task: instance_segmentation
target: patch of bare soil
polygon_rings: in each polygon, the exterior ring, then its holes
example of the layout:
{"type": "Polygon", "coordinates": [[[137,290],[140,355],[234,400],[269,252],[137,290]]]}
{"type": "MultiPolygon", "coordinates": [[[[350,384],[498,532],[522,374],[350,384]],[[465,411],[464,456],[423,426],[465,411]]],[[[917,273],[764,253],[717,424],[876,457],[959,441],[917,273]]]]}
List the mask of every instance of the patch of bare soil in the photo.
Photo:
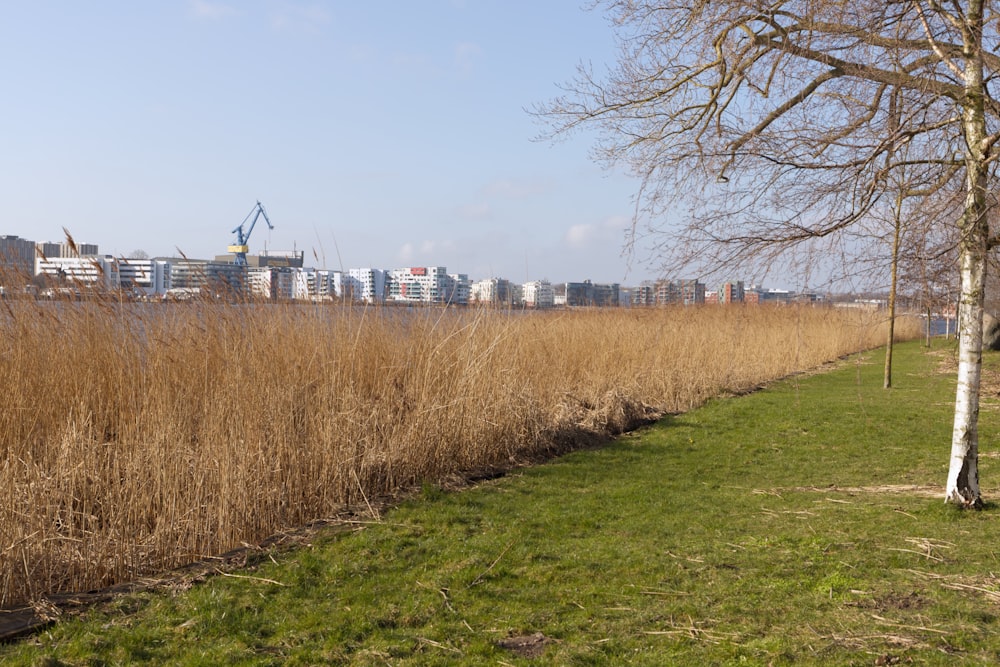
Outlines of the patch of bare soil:
{"type": "Polygon", "coordinates": [[[828,493],[844,493],[856,495],[900,494],[921,497],[944,497],[944,487],[929,485],[884,485],[862,486],[843,486],[831,485],[823,487],[797,487],[786,490],[790,491],[828,493]]]}
{"type": "Polygon", "coordinates": [[[917,592],[913,591],[908,593],[890,593],[884,596],[864,599],[849,604],[849,606],[865,609],[869,609],[881,612],[922,608],[928,604],[928,600],[917,592]]]}
{"type": "Polygon", "coordinates": [[[510,651],[523,658],[536,658],[541,656],[545,649],[546,645],[555,641],[540,632],[537,632],[530,635],[525,635],[505,638],[497,642],[497,646],[510,651]]]}
{"type": "MultiPolygon", "coordinates": [[[[980,392],[983,397],[1000,397],[1000,371],[985,367],[981,369],[980,392]]],[[[957,360],[954,353],[947,351],[934,352],[940,359],[937,366],[937,371],[942,374],[947,375],[954,375],[957,371],[957,360]]]]}

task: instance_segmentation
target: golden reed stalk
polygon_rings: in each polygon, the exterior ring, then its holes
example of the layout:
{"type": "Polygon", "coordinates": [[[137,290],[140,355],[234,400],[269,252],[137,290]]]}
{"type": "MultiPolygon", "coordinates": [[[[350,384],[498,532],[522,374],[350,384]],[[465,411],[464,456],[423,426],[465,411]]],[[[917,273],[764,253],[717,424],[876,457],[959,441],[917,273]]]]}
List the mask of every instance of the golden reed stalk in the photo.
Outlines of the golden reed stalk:
{"type": "MultiPolygon", "coordinates": [[[[595,435],[618,433],[658,414],[687,410],[720,393],[745,391],[760,384],[883,343],[885,326],[871,313],[812,307],[711,307],[506,313],[498,311],[215,304],[121,304],[97,301],[54,303],[8,300],[0,308],[0,368],[5,379],[0,417],[0,548],[0,607],[58,592],[92,589],[177,566],[333,513],[371,497],[473,471],[502,468],[577,446],[595,435]]],[[[920,335],[915,324],[896,328],[901,338],[920,335]]]]}

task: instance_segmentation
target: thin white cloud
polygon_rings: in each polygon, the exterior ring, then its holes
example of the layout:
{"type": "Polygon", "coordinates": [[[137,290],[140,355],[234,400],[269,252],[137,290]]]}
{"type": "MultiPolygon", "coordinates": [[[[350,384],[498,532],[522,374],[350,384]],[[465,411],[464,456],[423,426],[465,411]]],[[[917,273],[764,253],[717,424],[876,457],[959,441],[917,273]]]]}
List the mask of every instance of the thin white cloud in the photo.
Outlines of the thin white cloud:
{"type": "Polygon", "coordinates": [[[579,249],[593,245],[603,245],[616,243],[620,244],[624,242],[624,233],[631,224],[630,219],[619,215],[606,218],[596,223],[584,223],[573,225],[568,229],[565,235],[565,240],[571,247],[579,249]]]}
{"type": "Polygon", "coordinates": [[[418,243],[408,242],[404,243],[396,253],[397,258],[402,264],[411,266],[426,265],[438,266],[447,261],[448,255],[456,250],[456,243],[451,240],[433,240],[425,239],[418,243]]]}
{"type": "Polygon", "coordinates": [[[565,237],[567,242],[573,247],[580,248],[589,244],[591,240],[597,236],[598,228],[595,224],[578,224],[572,226],[568,229],[565,237]]]}
{"type": "Polygon", "coordinates": [[[207,0],[189,0],[188,4],[190,13],[196,18],[204,20],[222,20],[229,17],[238,15],[239,11],[234,6],[219,2],[211,2],[207,0]]]}

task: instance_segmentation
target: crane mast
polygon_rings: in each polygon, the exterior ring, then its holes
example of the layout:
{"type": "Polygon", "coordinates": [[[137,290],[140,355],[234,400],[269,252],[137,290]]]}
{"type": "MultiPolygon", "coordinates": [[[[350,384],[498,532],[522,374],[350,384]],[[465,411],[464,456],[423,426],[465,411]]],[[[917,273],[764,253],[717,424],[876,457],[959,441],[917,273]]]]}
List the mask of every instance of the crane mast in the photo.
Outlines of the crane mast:
{"type": "Polygon", "coordinates": [[[235,265],[247,266],[248,240],[260,216],[262,215],[269,229],[274,229],[259,199],[255,206],[247,215],[239,226],[231,231],[236,235],[236,243],[228,246],[228,252],[236,254],[235,265]],[[249,226],[244,230],[248,220],[250,221],[249,226]]]}

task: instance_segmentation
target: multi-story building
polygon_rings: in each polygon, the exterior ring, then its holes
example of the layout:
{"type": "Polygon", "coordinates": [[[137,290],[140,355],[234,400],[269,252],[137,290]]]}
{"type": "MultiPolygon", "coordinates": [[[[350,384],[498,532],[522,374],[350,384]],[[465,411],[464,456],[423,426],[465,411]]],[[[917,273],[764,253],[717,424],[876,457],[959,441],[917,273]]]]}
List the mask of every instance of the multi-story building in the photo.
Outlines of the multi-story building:
{"type": "Polygon", "coordinates": [[[415,267],[395,269],[388,272],[387,287],[389,301],[404,303],[448,303],[450,298],[455,297],[454,279],[449,276],[445,267],[415,267]]]}
{"type": "Polygon", "coordinates": [[[276,267],[304,268],[304,251],[293,250],[285,251],[266,250],[258,255],[248,255],[247,259],[250,266],[276,267]]]}
{"type": "Polygon", "coordinates": [[[470,301],[471,287],[471,282],[467,274],[448,274],[447,291],[443,302],[456,305],[468,305],[470,301]]]}
{"type": "Polygon", "coordinates": [[[7,235],[0,237],[0,284],[8,284],[12,282],[19,282],[26,283],[33,277],[36,253],[35,242],[15,236],[7,235]]]}
{"type": "Polygon", "coordinates": [[[552,285],[546,280],[526,282],[522,286],[522,295],[523,303],[526,307],[540,309],[553,307],[555,303],[555,292],[552,285]]]}
{"type": "Polygon", "coordinates": [[[247,273],[248,293],[256,298],[268,300],[281,300],[286,301],[300,299],[308,299],[314,283],[306,270],[294,268],[277,266],[247,266],[247,273]]]}
{"type": "Polygon", "coordinates": [[[387,274],[385,270],[369,268],[349,269],[347,275],[343,279],[340,295],[351,300],[369,303],[383,303],[387,293],[387,274]]]}
{"type": "Polygon", "coordinates": [[[60,242],[41,242],[36,244],[36,251],[46,258],[68,258],[99,255],[98,245],[86,243],[72,243],[68,240],[60,242]]]}
{"type": "Polygon", "coordinates": [[[340,297],[343,293],[343,284],[342,275],[340,271],[320,270],[313,268],[290,269],[293,279],[290,298],[302,301],[328,301],[340,297]]]}
{"type": "Polygon", "coordinates": [[[248,283],[248,267],[235,264],[185,258],[179,259],[175,258],[168,260],[170,267],[170,290],[201,291],[214,295],[232,297],[245,295],[248,283]]]}
{"type": "Polygon", "coordinates": [[[744,283],[741,281],[727,282],[720,286],[718,293],[718,302],[726,304],[731,303],[742,303],[745,299],[744,283]]]}
{"type": "Polygon", "coordinates": [[[38,256],[35,260],[35,274],[44,277],[52,288],[62,288],[117,289],[120,285],[120,277],[117,261],[112,256],[97,256],[51,258],[38,256]]]}
{"type": "Polygon", "coordinates": [[[140,295],[148,296],[165,294],[170,288],[170,263],[165,259],[147,260],[117,258],[115,262],[119,275],[119,283],[121,288],[140,295]]]}
{"type": "Polygon", "coordinates": [[[685,305],[703,304],[705,300],[706,286],[697,280],[689,280],[679,280],[680,286],[681,302],[685,305]]]}
{"type": "Polygon", "coordinates": [[[247,284],[248,292],[253,298],[273,300],[278,298],[278,281],[277,274],[280,270],[266,267],[250,267],[247,271],[247,284]]]}
{"type": "Polygon", "coordinates": [[[314,278],[311,286],[310,297],[311,300],[330,300],[343,297],[344,293],[344,277],[342,271],[337,271],[323,269],[319,270],[313,270],[314,278]]]}
{"type": "Polygon", "coordinates": [[[784,304],[791,303],[795,298],[795,293],[790,291],[777,289],[766,289],[757,285],[752,285],[744,290],[744,301],[748,303],[761,304],[765,303],[776,304],[774,303],[784,304]]]}
{"type": "MultiPolygon", "coordinates": [[[[287,251],[282,251],[267,250],[257,255],[247,255],[247,266],[252,267],[271,267],[294,268],[303,268],[304,264],[304,251],[293,250],[287,251]]],[[[214,262],[219,263],[235,263],[236,254],[216,255],[214,262]]]]}
{"type": "Polygon", "coordinates": [[[588,280],[581,282],[569,282],[555,287],[556,298],[563,297],[566,306],[593,306],[606,307],[619,305],[619,297],[620,285],[616,283],[608,284],[596,284],[588,280]]]}
{"type": "Polygon", "coordinates": [[[515,304],[514,290],[508,280],[500,278],[490,278],[474,282],[470,286],[470,294],[469,299],[470,303],[489,305],[509,306],[515,304]]]}
{"type": "Polygon", "coordinates": [[[291,271],[293,277],[292,292],[292,299],[301,301],[310,300],[317,289],[317,283],[315,270],[299,268],[291,271]]]}
{"type": "Polygon", "coordinates": [[[635,306],[651,306],[656,305],[657,284],[653,281],[642,281],[642,282],[632,290],[632,295],[631,304],[635,306]]]}
{"type": "Polygon", "coordinates": [[[520,287],[503,278],[488,278],[484,280],[479,280],[469,285],[469,303],[488,304],[499,306],[510,306],[520,303],[520,287]]]}
{"type": "Polygon", "coordinates": [[[206,283],[206,260],[202,260],[183,258],[171,258],[170,263],[170,290],[200,290],[206,283]]]}
{"type": "Polygon", "coordinates": [[[209,261],[205,266],[206,286],[214,296],[239,297],[246,295],[247,273],[247,267],[233,264],[221,264],[209,261]]]}
{"type": "MultiPolygon", "coordinates": [[[[170,289],[170,260],[163,258],[154,260],[117,258],[109,255],[90,254],[77,256],[68,251],[68,244],[43,243],[37,244],[31,242],[36,254],[34,259],[32,272],[49,287],[71,289],[75,288],[124,289],[138,296],[150,296],[156,294],[163,294],[170,289]],[[54,254],[45,254],[46,250],[54,254]]],[[[98,246],[89,244],[81,247],[89,252],[98,246]]]]}
{"type": "Polygon", "coordinates": [[[662,280],[655,283],[655,304],[660,305],[680,304],[687,305],[705,303],[706,297],[706,286],[697,280],[682,279],[680,280],[662,280]]]}

